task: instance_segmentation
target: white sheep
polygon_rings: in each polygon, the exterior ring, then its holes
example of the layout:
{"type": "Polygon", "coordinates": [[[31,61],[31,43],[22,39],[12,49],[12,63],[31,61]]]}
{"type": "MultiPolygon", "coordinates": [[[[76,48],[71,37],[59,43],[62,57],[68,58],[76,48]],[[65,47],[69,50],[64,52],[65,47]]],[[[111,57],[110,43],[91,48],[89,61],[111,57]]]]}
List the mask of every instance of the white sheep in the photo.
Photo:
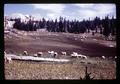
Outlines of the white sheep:
{"type": "Polygon", "coordinates": [[[82,58],[87,59],[87,56],[82,55],[82,58]]]}
{"type": "Polygon", "coordinates": [[[117,56],[115,56],[115,59],[117,59],[117,56]]]}
{"type": "Polygon", "coordinates": [[[53,54],[55,52],[53,51],[48,51],[49,54],[53,54]]]}
{"type": "Polygon", "coordinates": [[[71,55],[73,58],[73,56],[79,58],[79,57],[82,58],[87,59],[87,56],[79,54],[75,52],[74,51],[71,55]]]}
{"type": "Polygon", "coordinates": [[[78,53],[77,52],[73,52],[73,54],[77,55],[78,53]]]}
{"type": "Polygon", "coordinates": [[[54,57],[55,57],[59,54],[57,52],[54,52],[54,57]]]}
{"type": "Polygon", "coordinates": [[[26,51],[23,52],[24,55],[28,55],[28,52],[26,51]]]}
{"type": "Polygon", "coordinates": [[[73,57],[78,57],[78,53],[74,52],[70,55],[73,57]]]}
{"type": "Polygon", "coordinates": [[[77,58],[78,57],[82,58],[87,59],[87,56],[81,54],[77,54],[77,58]]]}
{"type": "Polygon", "coordinates": [[[11,63],[10,62],[12,61],[11,57],[6,57],[5,55],[5,62],[11,63]]]}
{"type": "Polygon", "coordinates": [[[4,50],[4,55],[6,55],[6,52],[4,50]]]}
{"type": "Polygon", "coordinates": [[[36,57],[39,55],[35,54],[32,56],[36,57]]]}
{"type": "Polygon", "coordinates": [[[48,51],[48,54],[50,54],[50,56],[54,56],[54,51],[48,51]]]}
{"type": "Polygon", "coordinates": [[[81,41],[84,41],[84,39],[81,39],[81,41]]]}
{"type": "Polygon", "coordinates": [[[102,56],[103,59],[105,59],[105,56],[102,56]]]}
{"type": "Polygon", "coordinates": [[[81,39],[86,39],[86,34],[84,34],[86,33],[82,34],[81,39]]]}
{"type": "Polygon", "coordinates": [[[63,53],[61,54],[66,56],[66,52],[60,52],[63,53]]]}
{"type": "Polygon", "coordinates": [[[109,45],[109,47],[114,47],[114,45],[109,45]]]}
{"type": "Polygon", "coordinates": [[[42,52],[38,52],[37,55],[38,56],[42,56],[44,54],[42,52]]]}
{"type": "Polygon", "coordinates": [[[80,58],[78,57],[82,58],[82,55],[81,54],[77,54],[77,58],[80,58]]]}

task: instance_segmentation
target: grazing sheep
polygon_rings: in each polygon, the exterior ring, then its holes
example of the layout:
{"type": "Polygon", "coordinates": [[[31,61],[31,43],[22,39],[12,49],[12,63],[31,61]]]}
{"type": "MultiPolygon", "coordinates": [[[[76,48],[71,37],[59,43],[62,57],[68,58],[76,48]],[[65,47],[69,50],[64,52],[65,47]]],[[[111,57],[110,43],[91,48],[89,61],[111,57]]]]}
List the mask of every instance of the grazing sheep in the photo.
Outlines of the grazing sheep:
{"type": "Polygon", "coordinates": [[[103,59],[105,59],[105,56],[102,56],[103,59]]]}
{"type": "Polygon", "coordinates": [[[77,57],[78,59],[78,53],[74,52],[70,55],[73,57],[77,57]]]}
{"type": "Polygon", "coordinates": [[[42,56],[44,54],[42,52],[38,52],[37,55],[38,56],[42,56]]]}
{"type": "Polygon", "coordinates": [[[51,52],[52,51],[48,51],[49,55],[51,52]]]}
{"type": "Polygon", "coordinates": [[[49,51],[47,52],[51,55],[49,56],[54,56],[54,51],[49,51]]]}
{"type": "Polygon", "coordinates": [[[79,54],[77,56],[81,58],[87,59],[87,56],[79,54]]]}
{"type": "Polygon", "coordinates": [[[39,55],[35,54],[32,56],[36,57],[39,55]]]}
{"type": "Polygon", "coordinates": [[[6,55],[6,52],[4,50],[4,55],[6,55]]]}
{"type": "Polygon", "coordinates": [[[97,41],[97,39],[92,39],[95,41],[97,41]]]}
{"type": "Polygon", "coordinates": [[[77,54],[77,58],[80,58],[78,57],[82,58],[82,55],[81,54],[77,54]]]}
{"type": "Polygon", "coordinates": [[[28,52],[26,51],[23,52],[24,55],[28,55],[28,52]]]}
{"type": "Polygon", "coordinates": [[[82,58],[87,59],[87,56],[79,54],[75,52],[74,52],[70,55],[73,57],[75,57],[80,58],[78,57],[82,58]]]}
{"type": "Polygon", "coordinates": [[[55,57],[59,54],[57,52],[54,52],[54,57],[55,57]]]}
{"type": "Polygon", "coordinates": [[[50,51],[47,52],[50,54],[50,51]]]}
{"type": "Polygon", "coordinates": [[[82,41],[84,41],[84,39],[79,39],[82,41]]]}
{"type": "Polygon", "coordinates": [[[4,50],[4,58],[6,56],[6,52],[4,50]]]}
{"type": "Polygon", "coordinates": [[[63,53],[61,54],[66,56],[66,52],[60,52],[63,53]]]}
{"type": "Polygon", "coordinates": [[[86,39],[86,34],[84,34],[86,33],[82,34],[81,39],[86,39]]]}
{"type": "Polygon", "coordinates": [[[77,52],[73,52],[73,54],[77,55],[78,53],[77,52]]]}
{"type": "Polygon", "coordinates": [[[12,61],[11,57],[6,57],[5,55],[5,62],[11,63],[10,62],[12,61]]]}
{"type": "Polygon", "coordinates": [[[84,56],[83,54],[82,58],[87,59],[87,56],[84,56]]]}
{"type": "Polygon", "coordinates": [[[109,47],[114,47],[114,45],[109,45],[109,47]]]}
{"type": "Polygon", "coordinates": [[[54,51],[48,51],[49,55],[50,54],[54,53],[54,51]]]}

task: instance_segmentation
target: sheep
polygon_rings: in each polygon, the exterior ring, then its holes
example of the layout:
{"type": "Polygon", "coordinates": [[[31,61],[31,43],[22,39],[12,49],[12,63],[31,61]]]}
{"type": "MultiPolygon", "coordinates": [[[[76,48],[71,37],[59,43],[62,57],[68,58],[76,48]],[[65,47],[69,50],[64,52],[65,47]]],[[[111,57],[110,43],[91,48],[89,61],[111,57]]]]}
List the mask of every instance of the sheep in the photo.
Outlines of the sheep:
{"type": "Polygon", "coordinates": [[[52,51],[48,51],[49,55],[51,52],[52,51]]]}
{"type": "Polygon", "coordinates": [[[86,33],[82,34],[81,39],[86,39],[86,34],[84,34],[86,33]]]}
{"type": "Polygon", "coordinates": [[[102,56],[103,59],[105,59],[105,56],[102,56]]]}
{"type": "Polygon", "coordinates": [[[48,51],[49,55],[50,54],[54,53],[54,51],[48,51]]]}
{"type": "Polygon", "coordinates": [[[59,54],[56,52],[52,51],[48,51],[48,52],[51,56],[55,57],[59,54]]]}
{"type": "Polygon", "coordinates": [[[72,53],[71,56],[72,57],[74,57],[76,55],[72,53]]]}
{"type": "Polygon", "coordinates": [[[39,55],[35,54],[32,56],[36,57],[39,55]]]}
{"type": "Polygon", "coordinates": [[[87,59],[87,56],[79,54],[76,55],[81,58],[87,59]]]}
{"type": "Polygon", "coordinates": [[[84,39],[81,39],[81,41],[84,41],[84,39]]]}
{"type": "Polygon", "coordinates": [[[42,56],[44,54],[42,52],[38,52],[37,55],[38,56],[42,56]]]}
{"type": "Polygon", "coordinates": [[[87,56],[79,54],[75,52],[74,51],[71,55],[73,58],[73,56],[79,58],[79,57],[82,58],[87,59],[87,56]]]}
{"type": "Polygon", "coordinates": [[[109,45],[109,47],[114,47],[114,45],[109,45]]]}
{"type": "Polygon", "coordinates": [[[54,56],[54,51],[48,51],[48,54],[50,54],[50,56],[54,56]]]}
{"type": "Polygon", "coordinates": [[[28,52],[26,51],[23,52],[24,55],[28,55],[28,52]]]}
{"type": "Polygon", "coordinates": [[[97,41],[97,39],[92,39],[95,41],[97,41]]]}
{"type": "Polygon", "coordinates": [[[77,52],[73,52],[73,54],[77,55],[78,53],[77,52]]]}
{"type": "Polygon", "coordinates": [[[70,55],[73,57],[77,57],[78,59],[78,53],[74,52],[70,55]]]}
{"type": "Polygon", "coordinates": [[[11,63],[10,62],[12,61],[11,57],[6,57],[5,55],[5,62],[11,63]]]}
{"type": "Polygon", "coordinates": [[[66,56],[66,52],[60,52],[63,53],[61,54],[66,56]]]}
{"type": "Polygon", "coordinates": [[[115,56],[115,61],[117,61],[117,56],[115,56]]]}
{"type": "Polygon", "coordinates": [[[55,57],[59,54],[57,52],[54,52],[54,57],[55,57]]]}
{"type": "Polygon", "coordinates": [[[82,55],[82,58],[87,59],[87,56],[82,55]]]}
{"type": "Polygon", "coordinates": [[[6,62],[10,63],[12,59],[10,58],[12,57],[7,57],[6,54],[5,50],[4,52],[4,56],[5,62],[6,62]]]}
{"type": "Polygon", "coordinates": [[[6,52],[4,50],[4,55],[6,55],[6,52]]]}

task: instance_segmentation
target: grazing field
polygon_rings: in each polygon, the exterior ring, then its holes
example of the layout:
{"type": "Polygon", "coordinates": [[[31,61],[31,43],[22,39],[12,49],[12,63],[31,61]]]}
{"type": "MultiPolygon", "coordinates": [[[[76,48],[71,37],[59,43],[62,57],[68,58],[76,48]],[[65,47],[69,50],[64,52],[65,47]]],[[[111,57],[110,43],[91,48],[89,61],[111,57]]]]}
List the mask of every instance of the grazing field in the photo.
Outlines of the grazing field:
{"type": "Polygon", "coordinates": [[[115,61],[111,60],[103,60],[99,58],[90,58],[90,59],[86,61],[87,60],[83,60],[79,59],[80,60],[73,59],[73,61],[68,63],[63,63],[47,62],[37,62],[27,61],[23,61],[13,60],[12,63],[6,63],[5,66],[5,78],[8,79],[16,79],[14,80],[19,79],[27,79],[31,80],[40,79],[77,79],[79,80],[81,76],[83,78],[85,75],[85,66],[89,67],[88,68],[88,73],[91,73],[90,77],[94,77],[94,79],[115,79],[116,77],[116,65],[115,61]]]}
{"type": "Polygon", "coordinates": [[[116,56],[116,42],[114,41],[104,41],[102,37],[98,34],[97,33],[94,37],[90,34],[85,35],[87,36],[86,39],[82,39],[80,38],[82,34],[61,33],[38,32],[28,32],[28,33],[21,31],[21,32],[17,30],[14,30],[8,34],[5,34],[5,51],[8,53],[10,53],[18,55],[23,54],[23,51],[28,51],[29,55],[32,55],[40,51],[41,52],[43,52],[43,56],[41,57],[48,57],[50,56],[46,53],[49,51],[53,51],[58,52],[58,57],[56,58],[64,58],[69,59],[72,61],[68,63],[43,62],[24,61],[14,60],[10,63],[5,63],[5,78],[8,79],[80,79],[80,77],[84,77],[85,75],[85,66],[89,67],[88,68],[88,72],[91,72],[91,76],[95,78],[93,79],[115,79],[116,77],[116,63],[114,59],[114,56],[116,56]],[[80,59],[75,58],[71,58],[70,55],[72,52],[76,52],[80,54],[86,55],[88,58],[89,59],[84,59],[78,58],[80,59]],[[64,56],[60,53],[63,51],[67,52],[67,54],[68,55],[64,56]],[[103,60],[101,56],[105,56],[106,58],[104,59],[103,60]],[[109,47],[109,45],[113,45],[113,47],[109,47]]]}

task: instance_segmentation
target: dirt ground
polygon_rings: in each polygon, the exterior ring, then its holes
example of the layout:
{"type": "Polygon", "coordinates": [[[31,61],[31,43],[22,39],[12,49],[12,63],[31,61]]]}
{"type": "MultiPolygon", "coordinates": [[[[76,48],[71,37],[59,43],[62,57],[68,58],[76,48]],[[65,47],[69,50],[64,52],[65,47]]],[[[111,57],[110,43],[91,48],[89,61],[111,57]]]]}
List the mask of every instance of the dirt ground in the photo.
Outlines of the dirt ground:
{"type": "Polygon", "coordinates": [[[87,38],[82,40],[80,39],[81,35],[81,34],[60,33],[36,32],[30,32],[26,34],[24,32],[22,33],[16,30],[15,31],[5,35],[5,51],[8,53],[16,54],[17,55],[21,54],[26,50],[31,55],[40,51],[42,51],[45,55],[49,49],[49,51],[52,50],[58,52],[60,58],[67,58],[72,60],[72,62],[68,63],[47,63],[39,62],[23,61],[13,60],[12,63],[5,63],[5,78],[8,79],[78,79],[81,77],[79,76],[84,77],[85,73],[84,75],[85,66],[88,66],[88,72],[89,70],[92,74],[91,75],[97,79],[115,79],[116,77],[116,64],[114,60],[114,56],[116,56],[116,43],[115,41],[104,41],[102,37],[99,35],[93,36],[89,34],[87,35],[88,37],[87,38]],[[70,58],[70,54],[73,52],[77,52],[80,54],[86,55],[90,58],[86,60],[70,58]],[[61,55],[61,51],[65,51],[67,52],[67,56],[66,57],[61,55]],[[101,59],[101,56],[105,55],[106,59],[101,59]],[[107,45],[114,45],[115,47],[110,47],[107,45]]]}

